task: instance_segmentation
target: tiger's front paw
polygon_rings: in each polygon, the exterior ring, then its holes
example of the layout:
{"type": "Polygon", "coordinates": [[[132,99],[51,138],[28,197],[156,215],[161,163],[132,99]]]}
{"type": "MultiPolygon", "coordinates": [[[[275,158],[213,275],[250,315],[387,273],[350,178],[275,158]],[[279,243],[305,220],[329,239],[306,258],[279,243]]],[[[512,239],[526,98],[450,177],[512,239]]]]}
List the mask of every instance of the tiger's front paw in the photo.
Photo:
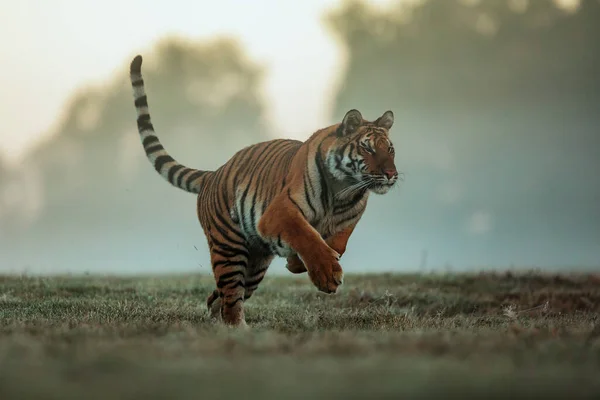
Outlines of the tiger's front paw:
{"type": "Polygon", "coordinates": [[[343,282],[343,271],[339,262],[340,255],[329,247],[329,251],[317,257],[309,263],[308,274],[309,272],[309,277],[319,291],[330,294],[336,293],[337,289],[343,282]]]}

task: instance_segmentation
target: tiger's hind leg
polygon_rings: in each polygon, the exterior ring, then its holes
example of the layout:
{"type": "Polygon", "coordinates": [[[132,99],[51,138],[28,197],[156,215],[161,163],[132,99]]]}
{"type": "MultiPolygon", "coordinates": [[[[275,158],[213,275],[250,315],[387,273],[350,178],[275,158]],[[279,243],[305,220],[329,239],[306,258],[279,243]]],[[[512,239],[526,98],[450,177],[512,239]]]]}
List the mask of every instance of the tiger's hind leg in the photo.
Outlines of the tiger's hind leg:
{"type": "Polygon", "coordinates": [[[308,272],[307,271],[306,267],[297,254],[288,257],[287,260],[286,268],[291,272],[295,274],[299,274],[301,273],[308,272]]]}
{"type": "Polygon", "coordinates": [[[214,243],[211,249],[211,260],[214,277],[216,281],[217,288],[207,299],[207,305],[213,317],[220,317],[225,324],[235,326],[246,326],[244,313],[245,279],[247,271],[249,254],[247,250],[238,246],[233,247],[232,245],[214,243]]]}
{"type": "Polygon", "coordinates": [[[249,299],[257,288],[263,279],[274,257],[273,255],[262,256],[251,258],[248,268],[245,283],[245,293],[244,300],[249,299]]]}
{"type": "MultiPolygon", "coordinates": [[[[256,290],[263,279],[269,266],[275,256],[262,256],[250,260],[244,282],[244,301],[250,298],[256,290]]],[[[221,320],[221,307],[222,303],[219,290],[215,289],[207,298],[207,305],[211,318],[217,320],[221,320]]]]}

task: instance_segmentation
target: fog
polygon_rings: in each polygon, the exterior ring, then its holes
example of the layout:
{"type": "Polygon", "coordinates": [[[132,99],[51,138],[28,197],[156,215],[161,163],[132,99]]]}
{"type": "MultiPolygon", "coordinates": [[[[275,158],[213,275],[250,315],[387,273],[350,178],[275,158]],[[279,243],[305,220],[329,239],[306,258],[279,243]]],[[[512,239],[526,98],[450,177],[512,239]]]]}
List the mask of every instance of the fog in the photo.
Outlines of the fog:
{"type": "MultiPolygon", "coordinates": [[[[366,212],[351,238],[341,266],[348,272],[411,271],[526,268],[557,269],[597,269],[600,265],[600,52],[600,0],[581,1],[577,8],[561,8],[551,1],[452,1],[433,0],[382,9],[358,1],[346,2],[324,15],[321,21],[345,52],[344,68],[330,89],[335,92],[329,123],[339,122],[347,110],[357,107],[366,119],[374,119],[390,108],[396,121],[391,133],[396,149],[397,165],[405,180],[386,196],[371,195],[366,212]]],[[[122,273],[211,272],[206,240],[195,214],[196,196],[175,189],[161,179],[146,159],[136,130],[135,113],[128,76],[129,59],[123,59],[122,68],[108,85],[87,87],[73,94],[48,138],[31,149],[21,164],[12,167],[0,159],[0,273],[122,273]]],[[[154,126],[166,149],[179,161],[194,168],[215,169],[241,148],[258,141],[288,136],[266,123],[270,105],[263,100],[260,89],[268,70],[261,61],[251,59],[235,37],[216,37],[210,40],[165,36],[145,58],[143,69],[154,126]]],[[[268,274],[287,273],[280,258],[274,262],[268,274]]]]}

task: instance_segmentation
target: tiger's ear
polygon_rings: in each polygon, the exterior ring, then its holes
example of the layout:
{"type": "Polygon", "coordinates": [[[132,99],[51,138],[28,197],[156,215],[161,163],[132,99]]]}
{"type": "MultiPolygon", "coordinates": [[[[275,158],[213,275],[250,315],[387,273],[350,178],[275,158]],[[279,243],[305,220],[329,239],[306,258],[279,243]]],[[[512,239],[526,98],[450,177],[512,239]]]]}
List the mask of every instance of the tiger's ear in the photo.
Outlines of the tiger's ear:
{"type": "Polygon", "coordinates": [[[392,111],[388,110],[380,117],[374,122],[376,126],[384,128],[388,130],[393,126],[394,120],[394,115],[392,111]]]}
{"type": "Polygon", "coordinates": [[[359,128],[363,121],[362,115],[357,109],[353,109],[348,111],[344,117],[339,127],[337,132],[338,136],[346,136],[354,133],[359,128]]]}

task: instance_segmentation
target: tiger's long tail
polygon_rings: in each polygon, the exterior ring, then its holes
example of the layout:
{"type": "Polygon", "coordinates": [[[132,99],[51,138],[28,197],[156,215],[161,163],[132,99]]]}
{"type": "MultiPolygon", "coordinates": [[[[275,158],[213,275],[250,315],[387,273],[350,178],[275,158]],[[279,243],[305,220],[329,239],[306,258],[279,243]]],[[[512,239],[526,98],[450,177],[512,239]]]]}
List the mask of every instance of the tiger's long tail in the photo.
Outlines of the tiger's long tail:
{"type": "Polygon", "coordinates": [[[141,71],[142,59],[142,55],[137,55],[132,61],[130,65],[130,76],[137,115],[137,125],[141,140],[147,157],[157,172],[172,185],[178,188],[191,193],[199,193],[202,189],[202,185],[206,177],[212,171],[203,171],[187,167],[179,163],[169,155],[158,139],[150,118],[148,103],[141,71]]]}

